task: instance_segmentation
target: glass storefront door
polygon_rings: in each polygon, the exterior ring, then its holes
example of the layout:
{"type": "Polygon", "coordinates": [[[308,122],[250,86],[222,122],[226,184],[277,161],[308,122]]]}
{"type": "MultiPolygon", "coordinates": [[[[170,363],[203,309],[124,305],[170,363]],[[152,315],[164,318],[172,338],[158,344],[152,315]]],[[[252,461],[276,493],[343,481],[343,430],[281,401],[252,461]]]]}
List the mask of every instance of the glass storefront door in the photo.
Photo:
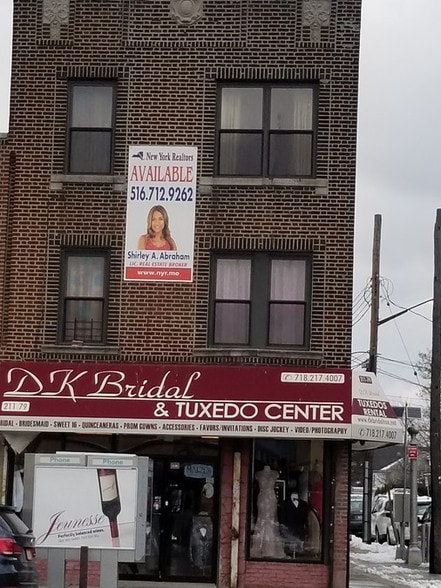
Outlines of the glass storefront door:
{"type": "Polygon", "coordinates": [[[121,569],[120,577],[135,580],[148,579],[182,581],[213,581],[216,569],[217,537],[217,472],[214,460],[200,459],[179,459],[161,458],[154,461],[154,471],[152,519],[147,531],[146,562],[138,564],[124,564],[121,569]]]}

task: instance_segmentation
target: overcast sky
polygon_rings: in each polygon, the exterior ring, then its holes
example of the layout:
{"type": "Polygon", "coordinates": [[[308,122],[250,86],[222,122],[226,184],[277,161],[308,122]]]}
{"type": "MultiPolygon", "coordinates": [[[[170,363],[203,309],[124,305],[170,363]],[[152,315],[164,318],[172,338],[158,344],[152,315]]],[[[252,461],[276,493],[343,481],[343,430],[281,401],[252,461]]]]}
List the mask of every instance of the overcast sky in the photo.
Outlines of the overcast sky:
{"type": "MultiPolygon", "coordinates": [[[[441,173],[441,149],[438,144],[441,133],[440,99],[441,81],[441,0],[364,0],[361,41],[356,224],[354,298],[354,367],[366,359],[369,347],[370,317],[368,304],[362,294],[371,277],[374,215],[379,214],[382,219],[380,270],[383,284],[380,319],[431,298],[433,294],[433,235],[437,208],[441,208],[439,180],[441,173]]],[[[414,405],[419,387],[412,365],[418,360],[418,353],[430,350],[432,337],[432,304],[428,303],[378,328],[378,374],[386,394],[414,405]]],[[[8,110],[10,25],[12,0],[0,0],[0,132],[7,132],[8,110]]]]}
{"type": "MultiPolygon", "coordinates": [[[[380,214],[382,219],[380,270],[384,285],[380,310],[380,319],[400,311],[399,307],[386,303],[386,296],[395,304],[407,308],[433,297],[433,238],[437,207],[441,208],[440,188],[438,184],[441,167],[441,151],[439,144],[441,125],[439,92],[441,88],[441,37],[439,31],[441,20],[441,1],[435,0],[364,0],[363,9],[360,73],[355,261],[354,301],[362,291],[371,276],[374,214],[380,214]]],[[[378,328],[378,373],[385,391],[411,403],[418,388],[411,364],[418,359],[418,352],[430,350],[432,339],[432,304],[428,303],[378,328]],[[385,376],[384,372],[392,373],[395,377],[385,376]]],[[[369,347],[369,313],[354,326],[353,352],[366,351],[369,347]]],[[[360,360],[363,356],[354,352],[354,360],[360,360]]],[[[355,318],[361,314],[355,303],[355,318]]]]}

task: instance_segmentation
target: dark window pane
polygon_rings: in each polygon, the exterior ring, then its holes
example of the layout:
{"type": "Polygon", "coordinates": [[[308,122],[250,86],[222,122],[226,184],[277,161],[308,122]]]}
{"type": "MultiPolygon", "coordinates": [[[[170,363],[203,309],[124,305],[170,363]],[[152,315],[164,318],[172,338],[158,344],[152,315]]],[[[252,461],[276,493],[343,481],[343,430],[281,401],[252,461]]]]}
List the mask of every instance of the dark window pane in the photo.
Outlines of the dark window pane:
{"type": "Polygon", "coordinates": [[[308,134],[271,134],[270,141],[269,175],[274,177],[281,176],[310,176],[312,173],[312,136],[308,134]]]}
{"type": "Polygon", "coordinates": [[[305,310],[304,305],[299,304],[275,303],[270,304],[269,334],[268,341],[270,345],[304,345],[304,332],[305,310]]]}
{"type": "Polygon", "coordinates": [[[261,134],[257,133],[253,134],[243,133],[223,133],[220,137],[219,172],[222,175],[260,175],[262,172],[262,139],[261,134]]]}
{"type": "Polygon", "coordinates": [[[110,161],[111,163],[111,132],[107,131],[85,131],[73,130],[71,136],[70,165],[68,170],[72,173],[85,173],[108,174],[111,170],[110,161]]]}
{"type": "Polygon", "coordinates": [[[111,156],[114,116],[114,98],[115,88],[112,83],[102,84],[78,82],[71,85],[70,106],[69,135],[68,173],[84,173],[109,174],[111,170],[111,156]]]}
{"type": "Polygon", "coordinates": [[[314,96],[314,87],[304,85],[283,85],[264,83],[259,87],[243,85],[222,87],[221,93],[218,154],[218,175],[286,177],[312,177],[313,170],[314,96]],[[253,132],[260,137],[258,143],[253,132]]]}
{"type": "Polygon", "coordinates": [[[101,342],[103,329],[103,300],[66,300],[65,323],[65,340],[69,341],[77,339],[87,342],[101,342]]]}
{"type": "Polygon", "coordinates": [[[66,253],[64,257],[65,264],[62,307],[63,313],[60,335],[63,342],[70,342],[74,340],[78,340],[88,343],[104,343],[105,337],[105,322],[107,270],[107,259],[105,254],[92,254],[88,251],[83,253],[77,252],[66,253]]]}
{"type": "Polygon", "coordinates": [[[249,303],[231,302],[217,302],[215,306],[214,344],[248,344],[249,340],[249,303]]]}

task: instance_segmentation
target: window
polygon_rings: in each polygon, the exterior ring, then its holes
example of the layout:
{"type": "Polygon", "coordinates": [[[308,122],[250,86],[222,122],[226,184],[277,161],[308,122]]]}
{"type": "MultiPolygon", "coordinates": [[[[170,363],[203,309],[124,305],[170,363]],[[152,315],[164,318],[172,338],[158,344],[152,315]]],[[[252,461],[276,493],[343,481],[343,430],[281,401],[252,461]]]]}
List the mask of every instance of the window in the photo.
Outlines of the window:
{"type": "Polygon", "coordinates": [[[312,177],[314,170],[313,159],[315,136],[315,90],[314,86],[298,85],[225,85],[220,88],[220,103],[218,141],[218,174],[232,176],[307,177],[312,177]]]}
{"type": "Polygon", "coordinates": [[[299,562],[320,560],[322,553],[323,505],[324,490],[323,461],[324,450],[322,441],[258,439],[254,443],[251,492],[251,513],[248,531],[249,558],[263,560],[274,559],[299,562]]]}
{"type": "Polygon", "coordinates": [[[308,301],[309,265],[308,259],[304,257],[283,257],[266,253],[254,253],[242,256],[218,255],[215,259],[215,276],[213,289],[211,342],[215,345],[229,345],[258,347],[277,346],[301,347],[306,346],[309,309],[308,301]]]}
{"type": "Polygon", "coordinates": [[[68,146],[68,172],[76,174],[110,174],[112,165],[113,134],[114,116],[114,102],[115,88],[113,83],[72,82],[70,89],[70,108],[68,146]]]}
{"type": "Polygon", "coordinates": [[[107,252],[88,250],[70,250],[63,252],[62,298],[61,302],[62,320],[60,327],[60,334],[61,342],[66,343],[74,341],[80,341],[87,344],[105,344],[105,334],[107,302],[107,286],[109,271],[109,264],[107,252]]]}

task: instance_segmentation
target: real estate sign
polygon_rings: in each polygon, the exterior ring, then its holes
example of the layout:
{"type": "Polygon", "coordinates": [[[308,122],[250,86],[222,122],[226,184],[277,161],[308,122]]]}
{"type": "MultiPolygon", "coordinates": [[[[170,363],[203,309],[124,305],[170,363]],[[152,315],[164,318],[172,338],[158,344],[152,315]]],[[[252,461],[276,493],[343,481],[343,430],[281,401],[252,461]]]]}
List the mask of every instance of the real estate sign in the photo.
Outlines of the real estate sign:
{"type": "Polygon", "coordinates": [[[124,277],[126,281],[161,282],[191,282],[193,278],[194,228],[196,185],[197,148],[192,146],[154,146],[138,145],[129,147],[125,258],[124,277]]]}

